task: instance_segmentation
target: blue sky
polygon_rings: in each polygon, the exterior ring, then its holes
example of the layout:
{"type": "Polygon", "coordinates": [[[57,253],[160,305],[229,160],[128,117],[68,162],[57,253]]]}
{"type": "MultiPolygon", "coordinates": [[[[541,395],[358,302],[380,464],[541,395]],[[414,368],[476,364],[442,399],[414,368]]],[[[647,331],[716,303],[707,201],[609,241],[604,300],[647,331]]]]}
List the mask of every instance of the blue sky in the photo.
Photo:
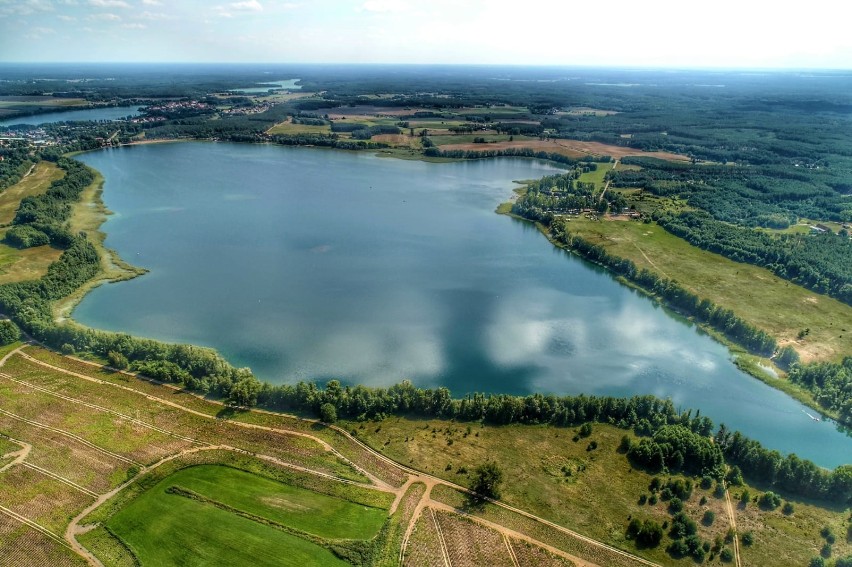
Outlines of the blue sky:
{"type": "Polygon", "coordinates": [[[807,3],[766,3],[753,0],[612,0],[605,2],[566,0],[297,0],[202,0],[0,0],[0,61],[17,62],[51,61],[357,63],[451,63],[681,67],[747,67],[852,68],[852,35],[844,29],[845,19],[836,0],[812,0],[807,3]]]}

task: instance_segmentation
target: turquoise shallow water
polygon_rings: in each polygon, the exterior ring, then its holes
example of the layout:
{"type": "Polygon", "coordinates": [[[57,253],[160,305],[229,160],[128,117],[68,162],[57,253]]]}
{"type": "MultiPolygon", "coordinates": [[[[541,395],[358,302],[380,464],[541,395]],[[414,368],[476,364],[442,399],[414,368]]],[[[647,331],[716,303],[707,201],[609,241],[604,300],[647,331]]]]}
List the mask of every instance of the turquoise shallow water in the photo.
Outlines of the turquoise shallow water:
{"type": "Polygon", "coordinates": [[[171,341],[189,342],[215,347],[235,365],[251,367],[259,377],[274,382],[335,379],[381,386],[409,378],[421,386],[447,385],[457,397],[471,391],[615,395],[651,394],[672,398],[681,409],[693,408],[782,452],[793,452],[829,468],[852,460],[852,440],[829,423],[812,421],[799,403],[737,370],[724,347],[596,268],[555,248],[532,225],[494,214],[493,209],[511,193],[512,180],[536,178],[554,171],[551,166],[530,160],[508,159],[440,164],[380,158],[366,154],[302,148],[214,143],[190,143],[141,146],[89,153],[79,158],[105,174],[104,202],[114,213],[104,225],[108,244],[130,262],[151,270],[141,278],[94,289],[75,310],[74,318],[87,325],[171,341]]]}

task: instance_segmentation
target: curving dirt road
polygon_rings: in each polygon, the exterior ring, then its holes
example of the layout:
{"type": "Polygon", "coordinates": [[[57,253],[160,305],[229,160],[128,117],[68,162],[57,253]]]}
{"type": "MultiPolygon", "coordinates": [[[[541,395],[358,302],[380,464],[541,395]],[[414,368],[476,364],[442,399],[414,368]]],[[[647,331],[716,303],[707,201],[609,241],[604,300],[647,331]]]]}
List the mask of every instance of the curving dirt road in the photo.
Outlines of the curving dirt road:
{"type": "MultiPolygon", "coordinates": [[[[497,531],[504,536],[526,541],[572,561],[582,567],[597,567],[594,563],[587,561],[523,534],[431,499],[431,489],[439,484],[470,494],[467,488],[416,470],[394,461],[370,447],[339,426],[328,426],[333,430],[377,459],[407,475],[409,479],[401,486],[393,486],[365,470],[345,457],[326,441],[310,433],[235,421],[228,421],[235,426],[309,438],[363,474],[371,483],[368,487],[394,494],[395,498],[389,514],[394,512],[409,486],[416,481],[425,484],[426,488],[406,529],[401,548],[400,559],[412,533],[417,518],[426,510],[441,510],[463,515],[473,521],[497,531]]],[[[91,564],[102,567],[101,562],[76,540],[76,535],[87,529],[79,524],[89,514],[146,473],[178,457],[200,451],[217,450],[235,451],[307,473],[361,486],[366,485],[288,463],[271,456],[259,454],[224,445],[212,445],[163,430],[163,432],[201,445],[180,451],[142,469],[134,478],[106,493],[98,496],[94,502],[74,518],[66,529],[64,542],[91,564]]],[[[91,382],[118,388],[143,396],[147,399],[201,417],[214,420],[218,418],[124,385],[102,380],[53,365],[30,356],[20,347],[0,359],[0,367],[12,356],[17,354],[41,366],[91,382]]],[[[642,565],[657,567],[655,563],[582,535],[569,529],[499,501],[487,499],[490,503],[546,525],[564,534],[642,565]]],[[[43,391],[69,402],[119,415],[124,419],[136,420],[112,410],[59,394],[8,376],[2,377],[43,391]]],[[[313,423],[319,421],[263,410],[252,410],[262,413],[287,417],[313,423]]],[[[125,374],[176,390],[180,388],[126,372],[125,374]]],[[[18,458],[3,469],[24,460],[30,449],[24,448],[18,458]]],[[[81,362],[99,368],[109,368],[98,364],[73,358],[74,362],[81,362]]],[[[443,542],[444,561],[449,565],[449,556],[443,542]]]]}

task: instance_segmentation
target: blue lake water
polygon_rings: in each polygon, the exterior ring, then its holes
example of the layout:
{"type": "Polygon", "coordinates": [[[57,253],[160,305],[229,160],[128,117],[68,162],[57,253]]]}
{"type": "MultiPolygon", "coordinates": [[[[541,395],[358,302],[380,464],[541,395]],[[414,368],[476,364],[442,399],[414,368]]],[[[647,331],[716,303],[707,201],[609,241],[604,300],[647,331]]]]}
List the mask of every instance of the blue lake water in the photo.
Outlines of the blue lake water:
{"type": "Polygon", "coordinates": [[[624,396],[647,394],[670,398],[683,409],[692,408],[777,450],[795,453],[829,468],[852,460],[852,440],[829,423],[812,421],[798,402],[736,369],[726,348],[586,262],[554,248],[533,226],[492,212],[511,194],[512,180],[537,178],[555,171],[551,166],[530,160],[504,159],[437,164],[318,149],[218,143],[186,143],[130,147],[89,153],[79,158],[105,174],[104,201],[115,214],[106,221],[107,243],[130,262],[150,270],[144,277],[95,289],[78,305],[73,318],[92,327],[214,347],[237,366],[250,366],[259,377],[276,383],[337,378],[349,383],[386,385],[408,378],[419,386],[448,386],[456,397],[474,391],[524,394],[532,392],[624,396]]]}
{"type": "Polygon", "coordinates": [[[270,90],[278,90],[282,89],[293,90],[300,90],[303,86],[294,84],[301,79],[288,79],[290,80],[275,81],[267,82],[258,87],[232,89],[228,92],[252,94],[262,94],[266,93],[270,90]]]}
{"type": "Polygon", "coordinates": [[[135,106],[131,107],[109,107],[46,113],[37,115],[13,118],[0,121],[0,128],[21,124],[32,125],[36,125],[69,121],[110,121],[123,119],[128,116],[137,115],[140,107],[135,106]]]}

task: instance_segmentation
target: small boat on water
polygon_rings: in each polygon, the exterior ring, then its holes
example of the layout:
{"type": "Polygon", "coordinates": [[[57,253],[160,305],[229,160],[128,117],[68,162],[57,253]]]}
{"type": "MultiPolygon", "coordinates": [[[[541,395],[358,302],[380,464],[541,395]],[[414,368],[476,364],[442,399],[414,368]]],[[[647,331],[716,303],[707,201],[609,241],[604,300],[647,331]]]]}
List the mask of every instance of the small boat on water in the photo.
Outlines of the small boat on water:
{"type": "Polygon", "coordinates": [[[821,421],[821,419],[819,417],[815,416],[804,410],[802,410],[803,412],[804,413],[813,420],[817,422],[821,421]]]}

